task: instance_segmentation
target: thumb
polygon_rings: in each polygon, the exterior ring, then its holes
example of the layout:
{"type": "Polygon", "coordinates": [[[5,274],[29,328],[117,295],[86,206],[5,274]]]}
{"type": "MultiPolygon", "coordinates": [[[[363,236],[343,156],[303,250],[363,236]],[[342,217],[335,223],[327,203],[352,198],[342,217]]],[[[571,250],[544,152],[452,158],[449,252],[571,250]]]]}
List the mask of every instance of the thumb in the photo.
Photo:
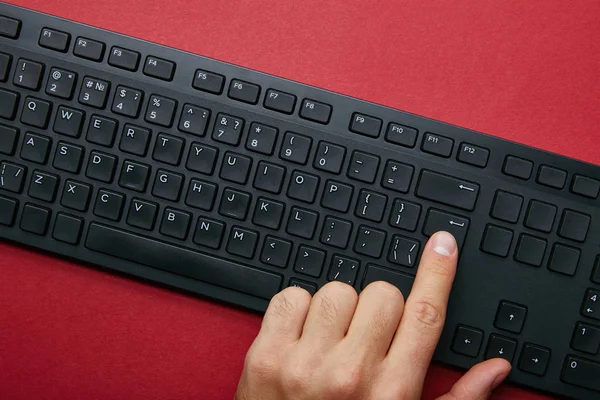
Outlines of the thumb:
{"type": "Polygon", "coordinates": [[[510,372],[511,366],[509,362],[503,359],[492,359],[476,365],[470,370],[454,385],[449,393],[439,398],[438,400],[485,400],[489,398],[494,390],[504,381],[510,372]]]}

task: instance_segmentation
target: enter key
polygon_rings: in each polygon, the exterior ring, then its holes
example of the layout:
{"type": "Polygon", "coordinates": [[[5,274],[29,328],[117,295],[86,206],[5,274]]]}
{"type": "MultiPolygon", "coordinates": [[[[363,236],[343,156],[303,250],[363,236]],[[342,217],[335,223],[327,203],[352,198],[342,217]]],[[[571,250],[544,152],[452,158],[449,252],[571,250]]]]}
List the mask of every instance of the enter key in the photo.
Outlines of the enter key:
{"type": "Polygon", "coordinates": [[[468,218],[445,212],[440,210],[430,209],[428,212],[425,224],[423,230],[423,234],[427,236],[431,236],[439,231],[445,231],[451,233],[455,238],[459,247],[462,248],[467,234],[470,222],[468,218]]]}

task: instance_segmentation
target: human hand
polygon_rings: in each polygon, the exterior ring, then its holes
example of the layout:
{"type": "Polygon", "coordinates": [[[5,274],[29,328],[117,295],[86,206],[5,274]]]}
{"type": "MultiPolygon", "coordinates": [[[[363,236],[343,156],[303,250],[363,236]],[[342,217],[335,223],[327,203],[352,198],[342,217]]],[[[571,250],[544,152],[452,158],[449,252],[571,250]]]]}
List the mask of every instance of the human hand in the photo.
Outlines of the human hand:
{"type": "MultiPolygon", "coordinates": [[[[425,377],[444,324],[448,300],[456,271],[458,251],[454,238],[449,233],[441,232],[432,237],[425,248],[413,287],[406,303],[398,288],[385,282],[375,282],[367,286],[359,296],[351,286],[337,282],[328,283],[312,297],[303,289],[292,287],[285,289],[273,298],[264,317],[261,329],[247,355],[235,400],[311,399],[414,400],[420,399],[425,377]]],[[[492,359],[477,365],[467,372],[441,400],[486,400],[493,391],[509,374],[511,367],[504,359],[492,359]]]]}

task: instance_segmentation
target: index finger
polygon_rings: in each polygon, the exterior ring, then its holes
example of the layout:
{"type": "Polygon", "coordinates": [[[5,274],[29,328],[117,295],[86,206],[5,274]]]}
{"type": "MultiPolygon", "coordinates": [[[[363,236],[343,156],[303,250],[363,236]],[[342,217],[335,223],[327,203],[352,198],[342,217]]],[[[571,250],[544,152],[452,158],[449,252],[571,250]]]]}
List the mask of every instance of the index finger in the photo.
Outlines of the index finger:
{"type": "Polygon", "coordinates": [[[455,238],[448,232],[439,232],[432,236],[425,247],[412,290],[406,302],[403,316],[387,356],[387,360],[392,370],[413,382],[422,382],[424,378],[443,329],[449,297],[456,272],[458,257],[458,250],[455,238]]]}

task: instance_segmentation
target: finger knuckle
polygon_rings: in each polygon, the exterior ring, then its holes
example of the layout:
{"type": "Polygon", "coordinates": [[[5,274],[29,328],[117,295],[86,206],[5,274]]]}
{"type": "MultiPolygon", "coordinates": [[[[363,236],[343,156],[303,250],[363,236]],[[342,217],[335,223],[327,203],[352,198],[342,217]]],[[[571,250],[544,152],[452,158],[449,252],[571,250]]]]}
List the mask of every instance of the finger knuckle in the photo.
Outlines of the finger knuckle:
{"type": "Polygon", "coordinates": [[[264,383],[272,382],[276,379],[280,364],[276,358],[268,354],[253,352],[249,352],[245,362],[245,369],[249,377],[253,382],[264,383]]]}
{"type": "Polygon", "coordinates": [[[288,393],[293,393],[297,396],[307,393],[312,381],[309,367],[299,362],[287,363],[281,371],[281,384],[288,393]]]}
{"type": "Polygon", "coordinates": [[[323,288],[318,295],[319,307],[319,312],[321,316],[326,323],[333,323],[337,318],[340,312],[340,309],[344,303],[356,303],[358,296],[354,288],[346,284],[339,282],[332,282],[323,287],[323,288]]]}
{"type": "Polygon", "coordinates": [[[276,317],[286,319],[290,318],[296,311],[310,302],[310,295],[304,290],[297,288],[287,288],[273,297],[270,303],[268,310],[269,313],[276,317]]]}
{"type": "Polygon", "coordinates": [[[327,377],[326,394],[325,398],[330,399],[340,399],[353,398],[360,394],[359,392],[361,387],[363,387],[364,377],[363,368],[359,365],[348,365],[333,369],[327,377]]]}
{"type": "Polygon", "coordinates": [[[368,285],[363,291],[363,293],[367,293],[370,295],[371,292],[378,296],[389,297],[391,301],[393,301],[396,303],[404,304],[404,296],[402,292],[395,286],[387,282],[383,281],[375,281],[368,285]]]}
{"type": "Polygon", "coordinates": [[[445,310],[427,299],[422,299],[413,303],[411,307],[411,311],[417,321],[429,328],[436,329],[440,329],[443,327],[445,320],[445,310]]]}

